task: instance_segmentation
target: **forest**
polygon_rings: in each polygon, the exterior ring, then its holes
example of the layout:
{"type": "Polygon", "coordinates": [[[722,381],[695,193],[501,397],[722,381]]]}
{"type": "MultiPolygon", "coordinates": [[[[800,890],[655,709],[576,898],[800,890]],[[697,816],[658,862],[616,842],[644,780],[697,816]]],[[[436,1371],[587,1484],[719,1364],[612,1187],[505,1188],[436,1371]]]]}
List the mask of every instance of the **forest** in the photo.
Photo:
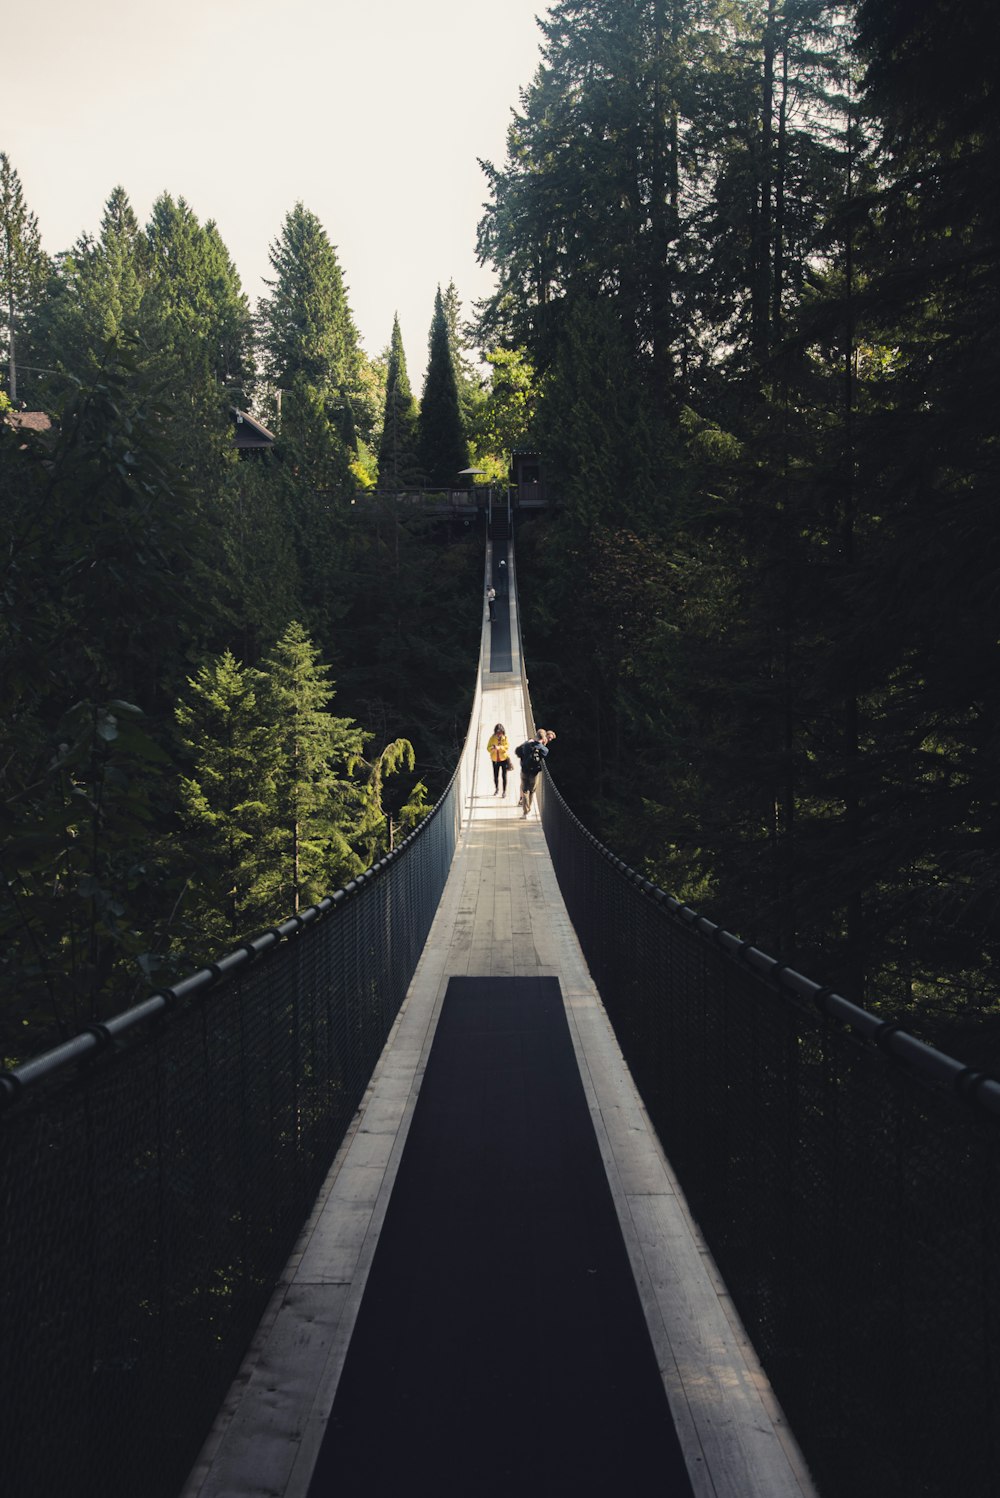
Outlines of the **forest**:
{"type": "Polygon", "coordinates": [[[452,285],[437,293],[422,397],[411,390],[398,324],[377,358],[361,350],[335,249],[313,213],[296,203],[272,246],[269,292],[252,311],[216,227],[165,194],[141,227],[121,186],[108,198],[100,234],[49,260],[13,163],[0,153],[0,315],[8,358],[7,420],[0,425],[4,540],[1,626],[3,878],[0,1034],[8,1061],[134,1000],[159,981],[343,882],[421,817],[445,782],[463,736],[480,613],[481,535],[453,534],[397,502],[401,492],[448,485],[470,465],[502,484],[512,448],[539,451],[554,506],[515,528],[523,628],[535,710],[560,733],[556,783],[580,818],[625,861],[730,930],[968,1061],[994,1067],[1000,1057],[997,427],[1000,287],[996,9],[931,0],[561,0],[540,16],[541,63],[513,106],[504,161],[482,163],[486,200],[476,245],[497,289],[467,312],[452,285]],[[237,459],[231,413],[248,411],[278,437],[266,461],[237,459]],[[52,425],[33,431],[22,412],[45,412],[52,425]]]}

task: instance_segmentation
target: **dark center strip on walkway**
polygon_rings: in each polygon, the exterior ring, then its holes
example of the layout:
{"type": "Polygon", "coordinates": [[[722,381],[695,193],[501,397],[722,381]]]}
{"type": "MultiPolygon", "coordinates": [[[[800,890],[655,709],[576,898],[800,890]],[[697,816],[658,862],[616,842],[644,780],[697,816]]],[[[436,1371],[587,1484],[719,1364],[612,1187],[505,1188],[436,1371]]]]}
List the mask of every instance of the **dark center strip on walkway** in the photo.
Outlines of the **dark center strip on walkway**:
{"type": "Polygon", "coordinates": [[[495,603],[494,619],[490,627],[490,661],[489,670],[494,673],[513,671],[509,601],[506,597],[498,596],[495,603]]]}
{"type": "Polygon", "coordinates": [[[496,592],[493,623],[490,632],[490,662],[489,669],[491,673],[511,672],[513,668],[512,656],[509,583],[506,564],[506,540],[494,546],[492,557],[492,570],[491,579],[496,592]]]}
{"type": "Polygon", "coordinates": [[[451,978],[309,1496],[433,1493],[443,1498],[523,1498],[620,1493],[690,1498],[691,1490],[622,1238],[576,1062],[557,978],[451,978]]]}

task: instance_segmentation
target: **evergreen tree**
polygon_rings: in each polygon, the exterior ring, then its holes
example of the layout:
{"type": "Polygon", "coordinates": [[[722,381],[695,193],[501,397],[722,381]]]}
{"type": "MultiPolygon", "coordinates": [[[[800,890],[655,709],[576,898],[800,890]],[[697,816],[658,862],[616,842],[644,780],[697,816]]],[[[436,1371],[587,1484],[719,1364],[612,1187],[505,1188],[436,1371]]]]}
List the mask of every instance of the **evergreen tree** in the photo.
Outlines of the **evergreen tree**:
{"type": "Polygon", "coordinates": [[[228,419],[228,405],[245,403],[251,377],[252,319],[238,276],[213,222],[202,226],[183,197],[175,201],[166,193],[156,201],[146,233],[150,274],[142,311],[143,332],[153,363],[178,397],[185,394],[206,400],[228,419]]]}
{"type": "Polygon", "coordinates": [[[276,775],[276,888],[272,897],[275,910],[297,910],[337,888],[363,867],[350,846],[364,797],[348,779],[359,764],[367,735],[349,719],[336,717],[327,710],[334,693],[328,670],[300,624],[292,621],[262,666],[267,682],[266,708],[274,723],[279,743],[279,763],[276,775]]]}
{"type": "Polygon", "coordinates": [[[468,433],[475,422],[478,410],[484,397],[483,384],[468,353],[473,346],[470,340],[469,331],[462,322],[461,302],[453,279],[448,285],[443,295],[443,304],[448,330],[457,390],[464,429],[468,433]]]}
{"type": "Polygon", "coordinates": [[[260,699],[267,686],[260,673],[239,663],[228,650],[188,678],[188,697],[177,704],[176,717],[182,745],[190,758],[191,770],[180,778],[182,822],[190,870],[189,922],[200,950],[229,945],[263,927],[272,916],[277,874],[278,781],[282,749],[274,719],[267,716],[260,699]]]}
{"type": "Polygon", "coordinates": [[[379,487],[398,491],[420,483],[420,471],[417,458],[418,408],[411,391],[397,313],[394,319],[389,355],[381,441],[378,456],[379,487]]]}
{"type": "Polygon", "coordinates": [[[17,352],[20,322],[30,314],[40,293],[47,268],[47,259],[41,248],[41,240],[36,216],[28,209],[19,176],[6,153],[0,151],[0,317],[5,333],[9,396],[13,405],[18,402],[17,352]]]}
{"type": "Polygon", "coordinates": [[[115,188],[105,206],[98,240],[81,237],[67,254],[58,257],[35,322],[32,350],[35,362],[53,372],[58,371],[87,383],[98,377],[118,351],[127,349],[130,360],[138,361],[142,303],[148,286],[149,272],[146,241],[123,187],[115,188]]]}
{"type": "Polygon", "coordinates": [[[449,488],[459,486],[459,472],[469,467],[469,451],[462,420],[455,376],[455,366],[442,294],[439,286],[436,295],[429,337],[429,354],[419,418],[419,455],[421,467],[430,484],[449,488]]]}
{"type": "Polygon", "coordinates": [[[258,316],[260,344],[266,376],[275,389],[287,390],[296,379],[303,379],[327,399],[342,393],[349,393],[358,385],[360,356],[357,335],[337,254],[318,218],[299,202],[286,216],[279,239],[271,246],[270,259],[276,278],[265,282],[271,293],[260,301],[258,316]]]}
{"type": "Polygon", "coordinates": [[[686,285],[683,260],[691,205],[697,196],[699,163],[685,148],[685,136],[716,70],[727,6],[710,0],[561,0],[540,23],[544,36],[543,63],[508,131],[506,167],[485,166],[493,198],[480,225],[479,257],[498,268],[498,289],[483,309],[480,331],[526,347],[541,370],[548,368],[564,315],[575,299],[610,298],[629,343],[662,393],[682,368],[686,285]]]}
{"type": "Polygon", "coordinates": [[[258,332],[265,376],[278,397],[279,435],[308,483],[346,494],[354,488],[350,468],[354,431],[352,399],[363,385],[359,345],[337,255],[317,217],[299,203],[287,214],[278,240],[271,248],[270,258],[276,279],[265,282],[272,290],[258,305],[258,332]]]}

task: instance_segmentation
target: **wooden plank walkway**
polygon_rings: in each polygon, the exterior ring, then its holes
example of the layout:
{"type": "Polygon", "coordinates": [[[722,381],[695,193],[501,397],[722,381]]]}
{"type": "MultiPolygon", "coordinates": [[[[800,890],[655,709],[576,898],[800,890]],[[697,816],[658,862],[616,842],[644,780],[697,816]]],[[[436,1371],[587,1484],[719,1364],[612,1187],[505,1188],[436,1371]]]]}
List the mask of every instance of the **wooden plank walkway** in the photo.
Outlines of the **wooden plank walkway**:
{"type": "MultiPolygon", "coordinates": [[[[485,743],[497,721],[505,723],[512,746],[527,736],[516,608],[511,598],[512,671],[491,673],[487,638],[463,777],[466,821],[448,881],[419,966],[351,1131],[344,1142],[236,1381],[181,1498],[306,1498],[403,1149],[448,981],[452,976],[558,976],[589,1110],[645,1317],[696,1498],[815,1498],[808,1473],[638,1097],[580,950],[556,882],[537,810],[524,820],[518,808],[516,768],[506,798],[495,796],[485,743]]],[[[558,775],[558,740],[550,760],[558,775]]]]}

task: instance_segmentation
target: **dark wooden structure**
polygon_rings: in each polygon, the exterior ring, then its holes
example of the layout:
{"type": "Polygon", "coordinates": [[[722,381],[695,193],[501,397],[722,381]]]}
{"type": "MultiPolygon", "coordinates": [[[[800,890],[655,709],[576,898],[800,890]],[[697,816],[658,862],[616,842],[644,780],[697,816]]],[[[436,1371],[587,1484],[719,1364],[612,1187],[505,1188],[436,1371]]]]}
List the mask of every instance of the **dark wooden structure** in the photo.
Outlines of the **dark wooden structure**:
{"type": "Polygon", "coordinates": [[[235,443],[241,458],[256,457],[269,451],[275,445],[276,436],[246,412],[232,408],[235,443]]]}

